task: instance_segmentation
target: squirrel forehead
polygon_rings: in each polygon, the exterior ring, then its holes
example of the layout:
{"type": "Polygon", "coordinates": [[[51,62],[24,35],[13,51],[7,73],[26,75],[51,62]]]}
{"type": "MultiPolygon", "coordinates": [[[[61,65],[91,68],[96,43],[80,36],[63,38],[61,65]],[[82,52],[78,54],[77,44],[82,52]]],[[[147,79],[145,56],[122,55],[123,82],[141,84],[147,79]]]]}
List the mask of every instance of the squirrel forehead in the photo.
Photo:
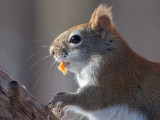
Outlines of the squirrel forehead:
{"type": "Polygon", "coordinates": [[[85,36],[85,33],[90,36],[95,35],[95,31],[97,34],[97,31],[104,31],[100,33],[104,35],[101,36],[104,36],[105,32],[106,31],[108,30],[106,29],[111,29],[110,25],[112,26],[113,22],[112,24],[112,18],[111,7],[109,7],[106,5],[101,4],[93,13],[89,22],[87,23],[82,24],[78,25],[75,26],[60,34],[54,41],[56,44],[63,44],[60,42],[67,42],[68,39],[70,34],[72,33],[76,33],[78,32],[85,36]],[[89,31],[89,35],[88,33],[89,31]]]}
{"type": "Polygon", "coordinates": [[[90,29],[90,27],[89,23],[86,23],[82,24],[75,26],[71,28],[66,31],[65,31],[58,36],[55,40],[55,41],[59,40],[57,41],[66,41],[71,33],[74,33],[79,32],[83,34],[84,31],[90,29]]]}
{"type": "Polygon", "coordinates": [[[86,23],[82,24],[75,26],[71,28],[70,27],[70,31],[78,30],[76,31],[83,29],[89,28],[89,23],[86,23]]]}

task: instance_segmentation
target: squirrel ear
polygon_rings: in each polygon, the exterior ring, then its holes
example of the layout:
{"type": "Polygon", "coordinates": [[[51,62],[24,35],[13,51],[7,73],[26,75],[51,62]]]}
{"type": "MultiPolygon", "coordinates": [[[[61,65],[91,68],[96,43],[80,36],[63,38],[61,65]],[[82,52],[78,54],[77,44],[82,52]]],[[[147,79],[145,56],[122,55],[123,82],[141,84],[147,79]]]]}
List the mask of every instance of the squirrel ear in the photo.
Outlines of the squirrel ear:
{"type": "Polygon", "coordinates": [[[108,32],[111,28],[113,24],[112,20],[112,16],[111,9],[112,9],[111,7],[107,7],[107,5],[104,5],[102,4],[98,6],[98,7],[93,13],[89,23],[91,24],[91,28],[95,30],[100,34],[103,36],[104,36],[106,32],[108,32]]]}

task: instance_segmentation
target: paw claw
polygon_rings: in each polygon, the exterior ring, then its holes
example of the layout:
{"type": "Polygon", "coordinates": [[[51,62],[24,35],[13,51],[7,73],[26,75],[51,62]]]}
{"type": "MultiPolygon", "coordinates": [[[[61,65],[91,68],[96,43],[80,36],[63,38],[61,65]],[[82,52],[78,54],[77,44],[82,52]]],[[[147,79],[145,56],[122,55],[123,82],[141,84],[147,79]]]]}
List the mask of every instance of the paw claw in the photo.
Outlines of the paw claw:
{"type": "Polygon", "coordinates": [[[66,93],[64,92],[60,92],[58,93],[53,96],[48,104],[49,108],[51,109],[56,107],[56,103],[60,102],[64,102],[66,97],[66,93]]]}
{"type": "Polygon", "coordinates": [[[62,109],[62,104],[64,103],[60,102],[58,103],[57,104],[56,108],[52,109],[52,111],[58,118],[62,118],[65,114],[65,112],[63,108],[62,109]]]}

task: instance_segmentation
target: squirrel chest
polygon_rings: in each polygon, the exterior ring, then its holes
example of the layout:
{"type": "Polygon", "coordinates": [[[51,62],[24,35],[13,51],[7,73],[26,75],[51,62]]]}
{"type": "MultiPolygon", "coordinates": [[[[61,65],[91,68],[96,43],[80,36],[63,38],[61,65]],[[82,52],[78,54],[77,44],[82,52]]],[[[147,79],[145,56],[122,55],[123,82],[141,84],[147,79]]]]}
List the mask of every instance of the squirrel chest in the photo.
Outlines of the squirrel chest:
{"type": "Polygon", "coordinates": [[[147,117],[141,113],[136,111],[129,110],[128,106],[126,105],[120,105],[122,106],[117,106],[107,107],[109,108],[93,111],[87,111],[80,109],[82,108],[77,107],[73,107],[69,108],[69,110],[74,111],[79,114],[81,114],[89,118],[89,120],[105,120],[103,119],[108,120],[147,120],[147,117]]]}

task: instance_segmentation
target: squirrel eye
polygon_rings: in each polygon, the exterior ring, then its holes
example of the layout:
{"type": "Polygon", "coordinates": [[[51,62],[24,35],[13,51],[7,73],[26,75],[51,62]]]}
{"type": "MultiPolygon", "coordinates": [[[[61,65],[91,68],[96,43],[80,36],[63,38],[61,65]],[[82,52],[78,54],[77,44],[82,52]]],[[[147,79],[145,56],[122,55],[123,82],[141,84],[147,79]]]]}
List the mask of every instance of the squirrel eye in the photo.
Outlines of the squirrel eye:
{"type": "Polygon", "coordinates": [[[81,37],[79,35],[75,35],[71,37],[69,41],[69,43],[73,43],[76,44],[80,42],[81,41],[81,37]]]}

